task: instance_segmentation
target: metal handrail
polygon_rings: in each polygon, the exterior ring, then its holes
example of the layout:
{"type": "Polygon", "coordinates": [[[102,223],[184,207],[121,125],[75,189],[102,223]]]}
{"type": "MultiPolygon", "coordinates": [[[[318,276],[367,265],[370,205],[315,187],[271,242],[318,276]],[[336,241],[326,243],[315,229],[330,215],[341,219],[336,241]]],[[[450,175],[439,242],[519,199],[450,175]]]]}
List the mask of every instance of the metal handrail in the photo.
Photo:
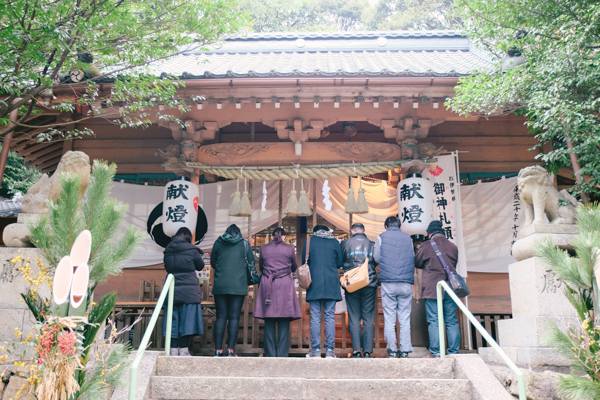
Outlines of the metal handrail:
{"type": "Polygon", "coordinates": [[[137,372],[144,353],[150,341],[150,337],[158,319],[161,309],[168,293],[167,312],[166,316],[167,320],[165,343],[165,350],[166,356],[170,356],[170,348],[172,324],[172,317],[174,293],[174,277],[172,274],[168,274],[163,288],[146,330],[140,344],[135,358],[131,366],[130,375],[129,393],[128,400],[136,400],[137,376],[137,372]]]}
{"type": "Polygon", "coordinates": [[[445,359],[445,335],[442,290],[442,286],[445,291],[457,305],[473,325],[513,372],[517,376],[518,384],[519,400],[526,400],[525,381],[523,373],[506,354],[480,323],[459,299],[449,285],[444,281],[439,281],[436,286],[437,294],[438,317],[438,321],[440,345],[440,357],[445,359]]]}

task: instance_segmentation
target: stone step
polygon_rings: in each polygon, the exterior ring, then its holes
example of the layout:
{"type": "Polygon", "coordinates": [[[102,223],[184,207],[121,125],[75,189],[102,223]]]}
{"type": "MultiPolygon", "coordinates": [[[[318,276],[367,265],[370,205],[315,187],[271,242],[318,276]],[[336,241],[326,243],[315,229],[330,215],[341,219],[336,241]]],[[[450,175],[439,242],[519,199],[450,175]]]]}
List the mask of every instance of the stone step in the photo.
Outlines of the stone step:
{"type": "Polygon", "coordinates": [[[329,379],[345,379],[351,377],[364,379],[454,379],[454,362],[451,358],[439,359],[358,359],[338,358],[334,359],[312,358],[277,358],[255,357],[222,358],[208,357],[168,357],[162,356],[157,359],[156,375],[161,376],[188,377],[266,377],[329,379]]]}
{"type": "Polygon", "coordinates": [[[404,400],[425,399],[430,400],[473,399],[472,385],[467,379],[357,379],[314,379],[278,377],[194,377],[154,376],[151,380],[150,399],[219,400],[323,400],[346,399],[375,400],[404,400]]]}

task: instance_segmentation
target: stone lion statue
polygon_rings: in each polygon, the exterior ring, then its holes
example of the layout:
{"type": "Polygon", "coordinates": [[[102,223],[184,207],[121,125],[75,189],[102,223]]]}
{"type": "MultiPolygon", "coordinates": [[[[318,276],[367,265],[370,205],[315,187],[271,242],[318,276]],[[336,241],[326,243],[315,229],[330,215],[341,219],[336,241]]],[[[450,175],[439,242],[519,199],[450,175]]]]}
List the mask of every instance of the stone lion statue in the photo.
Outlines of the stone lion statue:
{"type": "Polygon", "coordinates": [[[81,190],[82,196],[85,191],[89,183],[90,175],[90,162],[88,154],[78,151],[67,151],[61,158],[56,170],[51,177],[46,174],[36,183],[30,187],[23,199],[21,210],[23,213],[42,214],[48,212],[47,201],[57,199],[61,189],[61,185],[59,181],[59,175],[62,173],[70,173],[81,176],[81,190]]]}
{"type": "Polygon", "coordinates": [[[522,169],[518,175],[518,189],[526,219],[524,227],[533,224],[541,224],[549,222],[553,224],[574,224],[576,217],[576,207],[579,202],[565,190],[559,192],[554,186],[550,176],[544,168],[536,165],[522,169]]]}

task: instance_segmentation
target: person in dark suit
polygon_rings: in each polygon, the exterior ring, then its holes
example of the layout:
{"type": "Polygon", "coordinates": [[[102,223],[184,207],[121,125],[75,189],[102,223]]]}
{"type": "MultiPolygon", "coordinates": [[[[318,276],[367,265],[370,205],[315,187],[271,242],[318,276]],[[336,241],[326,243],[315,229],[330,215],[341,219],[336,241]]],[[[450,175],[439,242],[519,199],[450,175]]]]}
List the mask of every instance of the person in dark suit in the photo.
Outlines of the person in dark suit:
{"type": "MultiPolygon", "coordinates": [[[[330,229],[323,225],[318,225],[313,228],[314,235],[308,239],[310,243],[308,263],[312,282],[307,290],[306,299],[310,306],[311,351],[306,357],[321,357],[320,339],[321,313],[322,308],[325,318],[326,346],[326,358],[335,358],[334,352],[335,340],[335,303],[342,300],[338,269],[342,269],[342,252],[338,240],[334,238],[330,229]]],[[[306,241],[302,253],[302,259],[306,258],[306,241]]]]}
{"type": "Polygon", "coordinates": [[[301,314],[292,273],[297,270],[296,256],[294,247],[285,243],[285,231],[281,227],[274,229],[270,243],[263,245],[260,252],[259,266],[261,270],[261,280],[258,290],[254,317],[265,320],[264,341],[265,357],[288,357],[289,349],[290,321],[301,318],[301,314]]]}
{"type": "MultiPolygon", "coordinates": [[[[190,341],[193,335],[203,335],[203,321],[201,305],[201,292],[196,271],[204,270],[204,262],[202,258],[203,251],[192,244],[192,233],[187,227],[181,227],[164,250],[164,266],[168,274],[173,274],[175,279],[174,294],[174,303],[172,316],[171,345],[170,356],[190,356],[189,349],[190,341]]],[[[166,325],[167,319],[165,314],[163,329],[163,336],[166,336],[166,325]]]]}

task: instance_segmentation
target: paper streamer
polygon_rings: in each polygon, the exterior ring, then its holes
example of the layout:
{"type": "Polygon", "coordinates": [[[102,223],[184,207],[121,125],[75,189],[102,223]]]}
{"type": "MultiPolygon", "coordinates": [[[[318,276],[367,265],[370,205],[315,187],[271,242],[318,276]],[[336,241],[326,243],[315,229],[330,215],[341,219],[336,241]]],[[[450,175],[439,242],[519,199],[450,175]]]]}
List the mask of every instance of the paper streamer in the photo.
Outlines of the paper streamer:
{"type": "Polygon", "coordinates": [[[263,187],[262,192],[263,196],[262,205],[262,211],[266,211],[267,199],[267,194],[266,181],[263,181],[263,187]]]}
{"type": "Polygon", "coordinates": [[[325,180],[323,184],[322,195],[324,196],[323,201],[325,205],[325,210],[329,212],[332,208],[332,203],[330,199],[330,195],[329,194],[330,188],[328,185],[328,180],[325,180]]]}

